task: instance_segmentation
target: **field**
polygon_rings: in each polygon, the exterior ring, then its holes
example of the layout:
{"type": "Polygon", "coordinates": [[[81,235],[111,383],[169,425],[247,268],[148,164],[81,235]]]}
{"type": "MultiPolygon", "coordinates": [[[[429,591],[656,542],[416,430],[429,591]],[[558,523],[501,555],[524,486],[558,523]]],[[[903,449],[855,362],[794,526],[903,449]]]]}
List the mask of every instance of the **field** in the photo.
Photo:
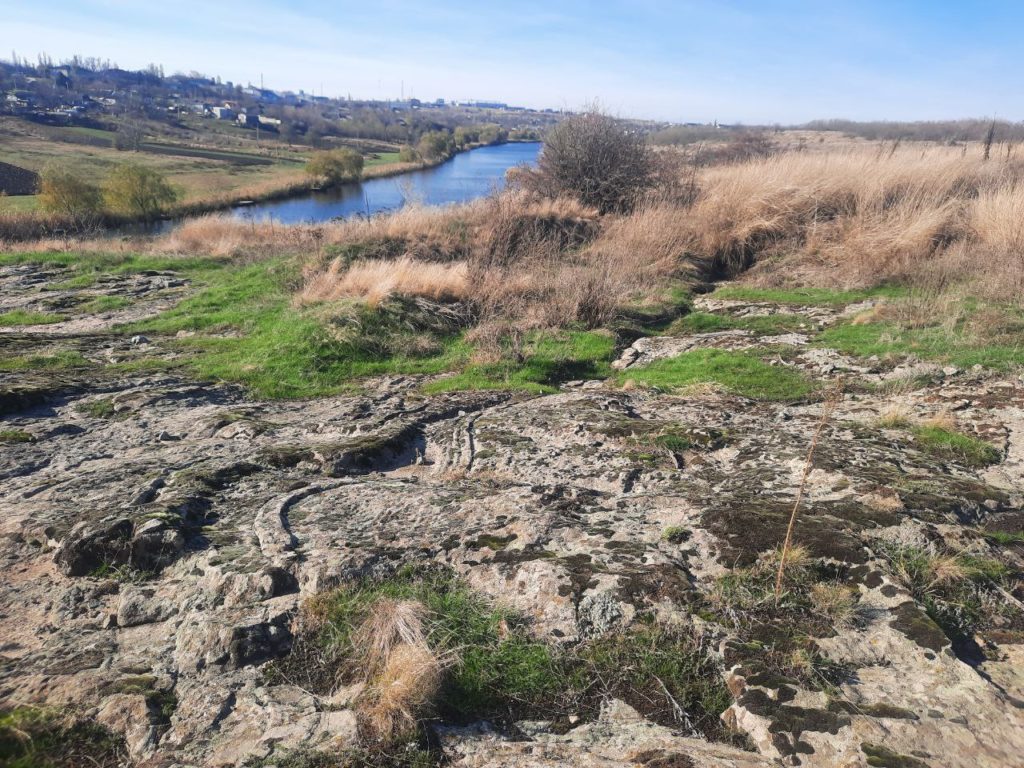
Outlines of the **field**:
{"type": "MultiPolygon", "coordinates": [[[[38,172],[53,162],[94,183],[100,183],[113,167],[129,161],[142,163],[163,173],[181,193],[179,204],[185,207],[243,199],[256,199],[308,184],[309,180],[303,169],[312,149],[306,147],[293,147],[275,138],[257,145],[253,131],[216,124],[213,120],[198,121],[194,130],[168,134],[162,128],[147,136],[140,152],[117,151],[113,146],[114,132],[94,128],[41,126],[12,118],[0,118],[0,161],[38,172]]],[[[32,195],[0,196],[0,215],[38,211],[38,200],[32,195]]],[[[368,152],[365,165],[375,173],[399,162],[397,148],[390,152],[368,152]]]]}

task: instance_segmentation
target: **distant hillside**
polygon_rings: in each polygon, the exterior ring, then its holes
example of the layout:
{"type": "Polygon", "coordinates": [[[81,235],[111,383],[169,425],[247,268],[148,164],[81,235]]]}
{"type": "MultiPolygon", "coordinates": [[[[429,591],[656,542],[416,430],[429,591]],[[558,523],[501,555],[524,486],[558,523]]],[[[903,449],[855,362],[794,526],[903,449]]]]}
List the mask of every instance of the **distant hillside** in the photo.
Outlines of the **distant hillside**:
{"type": "Polygon", "coordinates": [[[0,193],[11,196],[36,194],[39,178],[37,173],[8,163],[0,162],[0,193]]]}

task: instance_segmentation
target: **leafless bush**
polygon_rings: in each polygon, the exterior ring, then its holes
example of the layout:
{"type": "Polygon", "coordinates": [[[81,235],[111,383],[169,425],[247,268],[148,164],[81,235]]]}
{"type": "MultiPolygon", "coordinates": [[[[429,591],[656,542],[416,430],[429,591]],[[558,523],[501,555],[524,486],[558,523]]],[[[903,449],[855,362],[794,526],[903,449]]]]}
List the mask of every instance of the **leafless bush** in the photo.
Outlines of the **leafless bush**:
{"type": "Polygon", "coordinates": [[[522,176],[527,188],[546,197],[572,196],[603,213],[629,211],[635,206],[641,196],[653,183],[652,152],[641,134],[630,132],[613,118],[595,110],[563,120],[548,134],[536,169],[522,176]]]}

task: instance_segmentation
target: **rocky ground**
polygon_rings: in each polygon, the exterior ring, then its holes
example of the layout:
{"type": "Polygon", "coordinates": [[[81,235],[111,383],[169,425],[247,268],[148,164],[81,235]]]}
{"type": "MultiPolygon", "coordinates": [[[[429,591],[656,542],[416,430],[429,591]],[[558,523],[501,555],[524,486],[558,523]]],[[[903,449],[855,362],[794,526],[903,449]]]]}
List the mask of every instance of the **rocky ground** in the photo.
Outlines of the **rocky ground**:
{"type": "MultiPolygon", "coordinates": [[[[483,724],[435,729],[451,765],[506,766],[1012,766],[1024,755],[1024,615],[1015,576],[1024,564],[1024,458],[1024,385],[1019,374],[853,358],[810,343],[816,330],[866,307],[786,307],[806,317],[807,329],[770,336],[742,329],[640,339],[615,364],[628,372],[692,349],[755,350],[774,363],[844,387],[830,406],[817,397],[796,404],[742,398],[704,387],[673,395],[611,381],[570,381],[556,394],[537,396],[489,391],[422,396],[420,377],[374,379],[358,394],[303,401],[260,402],[229,384],[196,383],[177,373],[11,370],[0,373],[0,499],[0,563],[0,696],[5,706],[66,705],[123,735],[133,765],[233,765],[298,745],[335,749],[356,740],[355,717],[342,703],[261,674],[269,661],[289,653],[295,611],[305,599],[369,569],[423,562],[443,562],[483,594],[528,616],[535,635],[563,645],[626,627],[643,615],[693,626],[713,638],[734,703],[721,717],[747,738],[748,749],[705,741],[684,726],[652,723],[621,701],[608,701],[599,717],[563,733],[534,723],[515,734],[483,724]],[[778,547],[804,474],[807,451],[825,408],[831,408],[817,446],[794,539],[814,561],[850,590],[856,605],[841,622],[810,621],[800,641],[828,671],[828,684],[769,665],[780,628],[721,597],[722,577],[750,571],[762,554],[778,547]],[[894,565],[892,551],[955,552],[999,567],[1000,577],[972,586],[976,613],[967,635],[936,624],[931,583],[918,593],[894,565]],[[996,447],[994,464],[935,452],[881,417],[895,409],[919,419],[952,413],[959,430],[996,447]]],[[[124,362],[173,354],[161,339],[120,334],[114,325],[161,311],[189,289],[171,274],[124,276],[111,292],[132,291],[131,307],[72,321],[4,329],[0,349],[13,358],[73,351],[89,360],[124,362]]],[[[39,284],[62,279],[60,271],[18,267],[1,274],[5,310],[32,306],[39,284]]],[[[736,318],[778,313],[776,304],[704,299],[703,310],[736,318]]]]}

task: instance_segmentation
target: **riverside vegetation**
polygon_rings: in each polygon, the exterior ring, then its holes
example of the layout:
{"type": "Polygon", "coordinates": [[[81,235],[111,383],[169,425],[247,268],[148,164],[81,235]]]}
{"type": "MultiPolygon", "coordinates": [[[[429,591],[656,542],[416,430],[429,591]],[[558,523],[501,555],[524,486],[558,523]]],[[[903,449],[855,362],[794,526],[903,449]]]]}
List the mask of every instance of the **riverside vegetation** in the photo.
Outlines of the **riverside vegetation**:
{"type": "Polygon", "coordinates": [[[1,254],[0,483],[14,504],[2,524],[4,661],[0,753],[11,765],[176,764],[276,766],[480,765],[815,766],[1004,766],[1020,754],[1024,600],[1024,348],[1024,166],[1012,153],[926,145],[819,146],[716,161],[647,144],[594,112],[554,128],[537,169],[517,169],[506,192],[471,204],[300,228],[202,217],[156,239],[15,243],[1,254]],[[797,502],[791,547],[785,535],[797,502]]]}

